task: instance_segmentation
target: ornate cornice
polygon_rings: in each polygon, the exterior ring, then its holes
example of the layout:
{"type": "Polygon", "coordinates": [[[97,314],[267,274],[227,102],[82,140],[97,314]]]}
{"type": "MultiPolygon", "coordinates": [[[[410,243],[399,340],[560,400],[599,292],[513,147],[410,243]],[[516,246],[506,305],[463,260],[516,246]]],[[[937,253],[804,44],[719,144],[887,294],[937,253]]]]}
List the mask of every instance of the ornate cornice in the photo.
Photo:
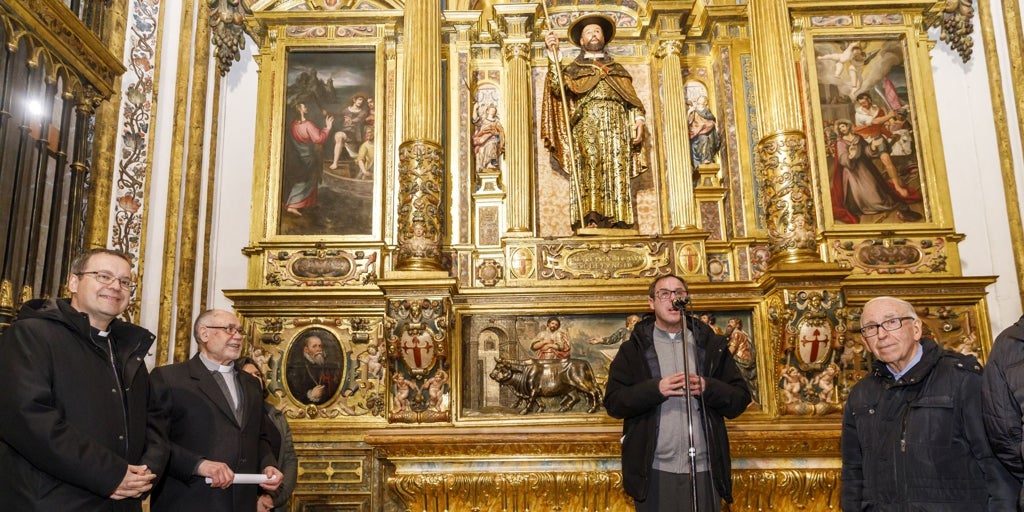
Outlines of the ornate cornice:
{"type": "Polygon", "coordinates": [[[0,3],[0,18],[13,29],[10,39],[6,42],[9,49],[16,49],[23,39],[53,65],[46,68],[49,73],[48,80],[55,81],[60,74],[67,77],[66,92],[74,93],[84,87],[92,87],[100,98],[109,98],[114,92],[115,81],[127,70],[119,59],[106,48],[101,40],[86,27],[61,0],[11,0],[0,3]]]}

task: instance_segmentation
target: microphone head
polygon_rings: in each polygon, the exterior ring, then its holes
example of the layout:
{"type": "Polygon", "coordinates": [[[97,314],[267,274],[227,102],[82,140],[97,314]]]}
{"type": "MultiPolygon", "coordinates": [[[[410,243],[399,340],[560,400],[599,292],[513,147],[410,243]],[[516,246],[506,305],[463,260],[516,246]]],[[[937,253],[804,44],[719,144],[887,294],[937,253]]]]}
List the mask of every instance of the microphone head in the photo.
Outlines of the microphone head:
{"type": "Polygon", "coordinates": [[[690,301],[689,297],[681,297],[673,300],[672,304],[675,309],[682,311],[688,305],[690,301]]]}

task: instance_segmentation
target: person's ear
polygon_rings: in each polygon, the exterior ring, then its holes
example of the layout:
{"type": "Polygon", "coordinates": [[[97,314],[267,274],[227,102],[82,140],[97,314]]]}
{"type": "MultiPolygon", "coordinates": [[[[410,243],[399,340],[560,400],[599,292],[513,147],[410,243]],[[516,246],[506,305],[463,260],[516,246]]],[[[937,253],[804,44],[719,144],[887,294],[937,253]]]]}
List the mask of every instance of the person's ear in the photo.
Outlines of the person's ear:
{"type": "Polygon", "coordinates": [[[80,276],[76,274],[70,274],[68,280],[67,286],[70,293],[77,293],[77,289],[79,285],[80,280],[80,276]]]}

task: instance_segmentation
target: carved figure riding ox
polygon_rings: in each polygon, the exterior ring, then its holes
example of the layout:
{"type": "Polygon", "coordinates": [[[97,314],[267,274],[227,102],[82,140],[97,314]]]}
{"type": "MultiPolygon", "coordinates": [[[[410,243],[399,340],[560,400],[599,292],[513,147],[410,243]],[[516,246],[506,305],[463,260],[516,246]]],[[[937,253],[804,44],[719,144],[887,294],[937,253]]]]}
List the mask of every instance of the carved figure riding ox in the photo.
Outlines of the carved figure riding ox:
{"type": "Polygon", "coordinates": [[[596,383],[591,366],[587,361],[579,359],[531,359],[521,360],[495,359],[496,365],[489,375],[491,379],[512,390],[517,397],[517,401],[512,408],[518,408],[526,401],[526,406],[520,410],[520,414],[528,414],[536,408],[538,412],[543,412],[545,405],[541,398],[552,397],[561,397],[559,412],[570,411],[585,396],[587,400],[589,414],[597,411],[602,399],[601,392],[596,383]]]}

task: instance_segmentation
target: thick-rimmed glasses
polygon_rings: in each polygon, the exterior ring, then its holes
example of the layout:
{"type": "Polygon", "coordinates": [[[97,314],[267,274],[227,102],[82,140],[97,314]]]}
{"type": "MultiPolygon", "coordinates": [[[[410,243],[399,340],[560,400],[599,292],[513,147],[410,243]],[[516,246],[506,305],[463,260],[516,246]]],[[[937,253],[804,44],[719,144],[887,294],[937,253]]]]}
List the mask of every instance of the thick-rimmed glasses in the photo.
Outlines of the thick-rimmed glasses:
{"type": "Polygon", "coordinates": [[[230,336],[232,336],[241,331],[241,327],[233,325],[223,326],[205,325],[204,327],[212,329],[218,329],[222,330],[230,336]]]}
{"type": "Polygon", "coordinates": [[[675,298],[682,298],[687,295],[687,291],[684,289],[669,290],[667,289],[660,289],[655,292],[655,297],[660,300],[664,301],[671,300],[675,298]]]}
{"type": "Polygon", "coordinates": [[[902,327],[904,321],[916,319],[913,317],[906,316],[902,317],[891,318],[877,324],[872,324],[864,326],[859,329],[859,333],[864,337],[873,337],[877,335],[880,327],[889,332],[894,331],[902,327]]]}
{"type": "Polygon", "coordinates": [[[131,290],[135,283],[132,279],[124,278],[119,278],[109,273],[97,271],[76,272],[76,275],[81,276],[89,275],[90,276],[99,283],[103,285],[109,285],[117,281],[121,288],[127,290],[131,290]]]}

